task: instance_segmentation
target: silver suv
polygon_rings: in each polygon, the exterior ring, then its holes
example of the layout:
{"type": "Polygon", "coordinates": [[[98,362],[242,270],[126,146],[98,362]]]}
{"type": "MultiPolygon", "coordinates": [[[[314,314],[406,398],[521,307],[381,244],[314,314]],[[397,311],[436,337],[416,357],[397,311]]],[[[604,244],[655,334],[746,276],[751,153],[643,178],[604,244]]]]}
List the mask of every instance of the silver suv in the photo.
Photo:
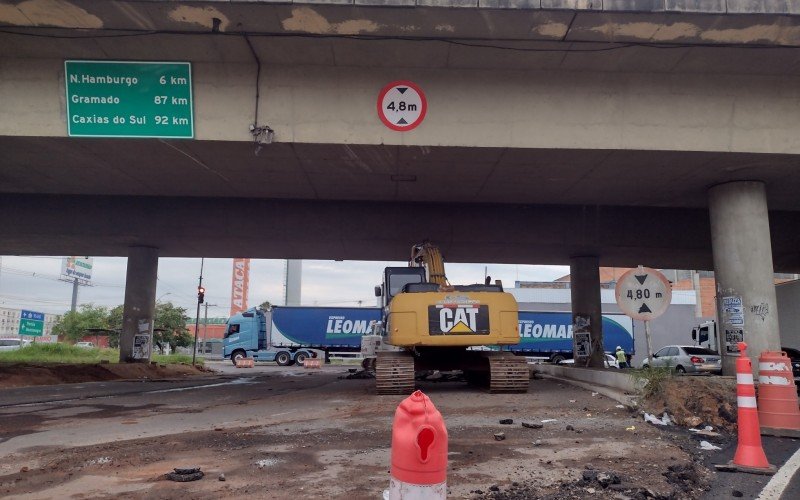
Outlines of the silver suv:
{"type": "MultiPolygon", "coordinates": [[[[662,348],[654,354],[652,359],[653,367],[668,367],[673,369],[678,373],[712,373],[721,374],[722,369],[721,364],[721,358],[719,354],[709,349],[696,346],[688,346],[670,345],[662,348]]],[[[642,365],[643,368],[647,368],[649,360],[645,359],[642,365]]]]}

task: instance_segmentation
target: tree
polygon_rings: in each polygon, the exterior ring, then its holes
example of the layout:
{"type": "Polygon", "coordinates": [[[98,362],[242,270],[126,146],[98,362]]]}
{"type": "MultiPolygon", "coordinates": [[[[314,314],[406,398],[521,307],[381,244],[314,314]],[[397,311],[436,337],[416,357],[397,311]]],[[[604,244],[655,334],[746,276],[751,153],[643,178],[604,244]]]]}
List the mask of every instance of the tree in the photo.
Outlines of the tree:
{"type": "Polygon", "coordinates": [[[119,339],[122,328],[124,307],[122,304],[111,309],[108,316],[109,338],[109,346],[113,348],[119,348],[119,339]]]}
{"type": "MultiPolygon", "coordinates": [[[[188,346],[194,341],[185,325],[188,320],[186,309],[174,306],[171,302],[156,304],[154,324],[153,342],[161,351],[168,344],[173,352],[177,346],[188,346]]],[[[112,346],[119,347],[119,334],[123,325],[123,305],[119,305],[109,312],[109,328],[115,331],[113,335],[114,342],[112,346]]]]}
{"type": "Polygon", "coordinates": [[[186,314],[186,309],[174,306],[170,301],[166,303],[158,303],[156,307],[154,324],[155,328],[153,339],[154,344],[163,349],[164,344],[169,344],[173,353],[177,347],[185,347],[191,345],[193,338],[186,327],[186,324],[189,318],[186,314]]]}
{"type": "Polygon", "coordinates": [[[272,306],[272,305],[269,301],[265,301],[259,305],[259,308],[263,310],[267,311],[271,310],[272,306]]]}
{"type": "Polygon", "coordinates": [[[87,329],[92,328],[109,328],[107,308],[90,304],[82,304],[77,311],[70,311],[64,314],[58,322],[53,327],[53,332],[57,335],[62,336],[70,342],[75,342],[87,335],[87,329]]]}

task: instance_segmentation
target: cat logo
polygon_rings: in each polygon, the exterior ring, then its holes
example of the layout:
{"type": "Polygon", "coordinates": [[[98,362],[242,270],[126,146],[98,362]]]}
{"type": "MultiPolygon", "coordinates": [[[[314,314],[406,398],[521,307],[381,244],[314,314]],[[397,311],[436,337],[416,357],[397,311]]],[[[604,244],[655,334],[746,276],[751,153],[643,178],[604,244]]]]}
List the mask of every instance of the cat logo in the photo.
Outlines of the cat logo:
{"type": "Polygon", "coordinates": [[[489,334],[489,322],[488,305],[462,304],[441,304],[429,307],[429,331],[431,335],[462,335],[489,334]]]}

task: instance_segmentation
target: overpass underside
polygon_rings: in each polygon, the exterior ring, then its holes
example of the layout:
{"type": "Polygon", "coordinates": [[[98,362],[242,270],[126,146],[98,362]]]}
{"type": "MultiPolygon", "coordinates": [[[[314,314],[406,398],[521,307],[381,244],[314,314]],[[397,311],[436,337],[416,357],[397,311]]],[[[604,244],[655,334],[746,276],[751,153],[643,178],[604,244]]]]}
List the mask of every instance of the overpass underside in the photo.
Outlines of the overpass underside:
{"type": "Polygon", "coordinates": [[[602,264],[695,268],[712,268],[707,190],[729,181],[756,180],[766,185],[776,271],[800,271],[798,224],[800,176],[795,173],[800,153],[800,22],[786,2],[674,2],[442,1],[416,2],[367,0],[354,4],[243,2],[160,2],[57,0],[47,10],[34,1],[5,3],[0,9],[0,219],[0,254],[126,255],[130,245],[154,246],[162,256],[248,256],[270,258],[404,259],[409,244],[426,238],[441,243],[448,260],[567,264],[571,255],[598,255],[602,264]],[[64,59],[191,61],[195,135],[193,140],[84,138],[68,137],[64,74],[64,59]],[[415,81],[427,94],[429,109],[424,122],[412,132],[394,132],[380,123],[374,105],[383,85],[399,79],[415,81]],[[257,144],[249,130],[254,123],[274,131],[272,143],[257,144]]]}

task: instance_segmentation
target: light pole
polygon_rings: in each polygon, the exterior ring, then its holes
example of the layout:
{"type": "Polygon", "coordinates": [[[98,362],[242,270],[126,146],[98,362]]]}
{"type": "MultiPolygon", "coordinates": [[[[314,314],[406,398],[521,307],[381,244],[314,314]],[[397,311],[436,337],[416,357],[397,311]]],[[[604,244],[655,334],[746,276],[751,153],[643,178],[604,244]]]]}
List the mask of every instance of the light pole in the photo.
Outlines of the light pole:
{"type": "Polygon", "coordinates": [[[192,363],[193,367],[195,365],[197,348],[197,342],[199,323],[199,319],[200,307],[204,300],[204,294],[205,290],[202,286],[202,278],[203,274],[204,258],[201,258],[201,267],[197,295],[197,303],[196,318],[193,349],[192,363]]]}
{"type": "Polygon", "coordinates": [[[167,292],[161,295],[161,296],[157,298],[156,303],[156,304],[160,303],[161,299],[166,296],[169,295],[171,295],[171,292],[167,292]]]}

